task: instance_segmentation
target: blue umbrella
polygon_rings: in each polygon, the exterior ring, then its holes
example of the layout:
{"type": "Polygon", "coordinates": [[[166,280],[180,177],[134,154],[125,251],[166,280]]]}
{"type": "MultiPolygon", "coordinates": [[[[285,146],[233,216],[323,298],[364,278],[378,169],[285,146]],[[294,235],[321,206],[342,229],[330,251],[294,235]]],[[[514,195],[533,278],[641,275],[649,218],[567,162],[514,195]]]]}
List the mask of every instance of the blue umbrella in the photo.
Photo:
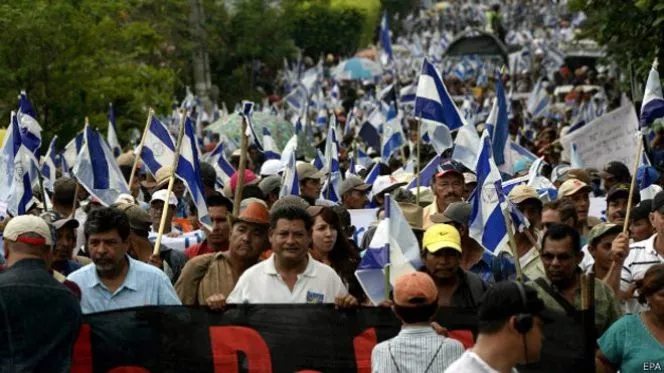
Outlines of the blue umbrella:
{"type": "Polygon", "coordinates": [[[383,71],[378,63],[366,58],[355,57],[344,61],[334,68],[331,75],[337,80],[372,80],[380,76],[383,71]]]}

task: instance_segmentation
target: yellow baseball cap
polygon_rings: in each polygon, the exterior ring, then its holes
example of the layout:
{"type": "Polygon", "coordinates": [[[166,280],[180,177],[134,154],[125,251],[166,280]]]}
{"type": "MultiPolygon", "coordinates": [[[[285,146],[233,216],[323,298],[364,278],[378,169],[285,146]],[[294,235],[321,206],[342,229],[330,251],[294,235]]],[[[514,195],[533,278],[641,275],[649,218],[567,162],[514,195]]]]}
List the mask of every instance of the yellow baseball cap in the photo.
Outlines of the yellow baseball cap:
{"type": "Polygon", "coordinates": [[[454,226],[447,224],[432,224],[425,232],[423,238],[423,247],[431,253],[434,253],[444,248],[456,249],[461,254],[462,250],[460,245],[461,241],[459,231],[454,226]]]}

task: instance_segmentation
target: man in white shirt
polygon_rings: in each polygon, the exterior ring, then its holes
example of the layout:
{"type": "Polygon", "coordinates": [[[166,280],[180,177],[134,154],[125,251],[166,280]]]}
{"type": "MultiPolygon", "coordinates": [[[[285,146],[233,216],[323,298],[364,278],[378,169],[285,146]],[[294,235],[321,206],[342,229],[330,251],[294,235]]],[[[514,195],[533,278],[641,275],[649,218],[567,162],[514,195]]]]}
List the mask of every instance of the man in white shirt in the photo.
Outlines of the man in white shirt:
{"type": "Polygon", "coordinates": [[[445,373],[495,373],[516,372],[515,365],[522,363],[531,363],[539,360],[542,343],[542,322],[548,319],[545,315],[548,311],[534,289],[516,282],[505,281],[496,284],[486,292],[478,311],[478,335],[476,344],[445,370],[445,373]]]}
{"type": "Polygon", "coordinates": [[[308,212],[302,208],[291,206],[286,206],[271,211],[270,220],[269,239],[273,253],[268,259],[250,268],[243,273],[227,299],[227,303],[262,303],[311,304],[334,303],[341,307],[349,307],[357,305],[357,300],[349,294],[342,281],[332,268],[313,259],[309,254],[313,221],[308,212]]]}
{"type": "Polygon", "coordinates": [[[175,214],[175,211],[178,204],[178,199],[172,191],[168,197],[168,204],[166,203],[167,193],[167,189],[162,189],[155,192],[151,197],[149,213],[152,220],[152,229],[148,238],[152,241],[156,240],[158,233],[164,207],[167,208],[167,214],[163,234],[169,237],[176,237],[181,235],[180,231],[172,226],[172,220],[175,214]]]}

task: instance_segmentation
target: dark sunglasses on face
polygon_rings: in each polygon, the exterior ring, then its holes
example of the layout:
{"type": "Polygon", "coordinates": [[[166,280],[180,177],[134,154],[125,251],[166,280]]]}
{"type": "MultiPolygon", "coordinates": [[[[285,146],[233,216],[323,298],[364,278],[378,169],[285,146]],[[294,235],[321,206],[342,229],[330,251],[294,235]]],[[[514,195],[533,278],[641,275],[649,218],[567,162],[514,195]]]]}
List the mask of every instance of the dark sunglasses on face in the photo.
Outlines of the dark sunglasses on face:
{"type": "Polygon", "coordinates": [[[549,253],[542,253],[541,256],[542,260],[548,261],[552,261],[557,258],[559,262],[560,261],[567,261],[571,259],[572,255],[568,253],[557,254],[557,255],[549,253]]]}

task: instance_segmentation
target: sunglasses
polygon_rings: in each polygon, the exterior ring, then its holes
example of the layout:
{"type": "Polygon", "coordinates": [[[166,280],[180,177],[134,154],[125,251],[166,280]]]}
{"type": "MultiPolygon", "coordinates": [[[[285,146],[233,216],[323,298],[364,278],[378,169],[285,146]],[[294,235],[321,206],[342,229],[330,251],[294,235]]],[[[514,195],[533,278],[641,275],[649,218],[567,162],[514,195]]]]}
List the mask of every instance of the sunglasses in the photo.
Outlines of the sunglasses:
{"type": "Polygon", "coordinates": [[[557,258],[559,262],[571,260],[573,256],[572,255],[568,253],[557,254],[546,253],[542,253],[541,255],[541,259],[547,261],[552,261],[557,258]]]}

